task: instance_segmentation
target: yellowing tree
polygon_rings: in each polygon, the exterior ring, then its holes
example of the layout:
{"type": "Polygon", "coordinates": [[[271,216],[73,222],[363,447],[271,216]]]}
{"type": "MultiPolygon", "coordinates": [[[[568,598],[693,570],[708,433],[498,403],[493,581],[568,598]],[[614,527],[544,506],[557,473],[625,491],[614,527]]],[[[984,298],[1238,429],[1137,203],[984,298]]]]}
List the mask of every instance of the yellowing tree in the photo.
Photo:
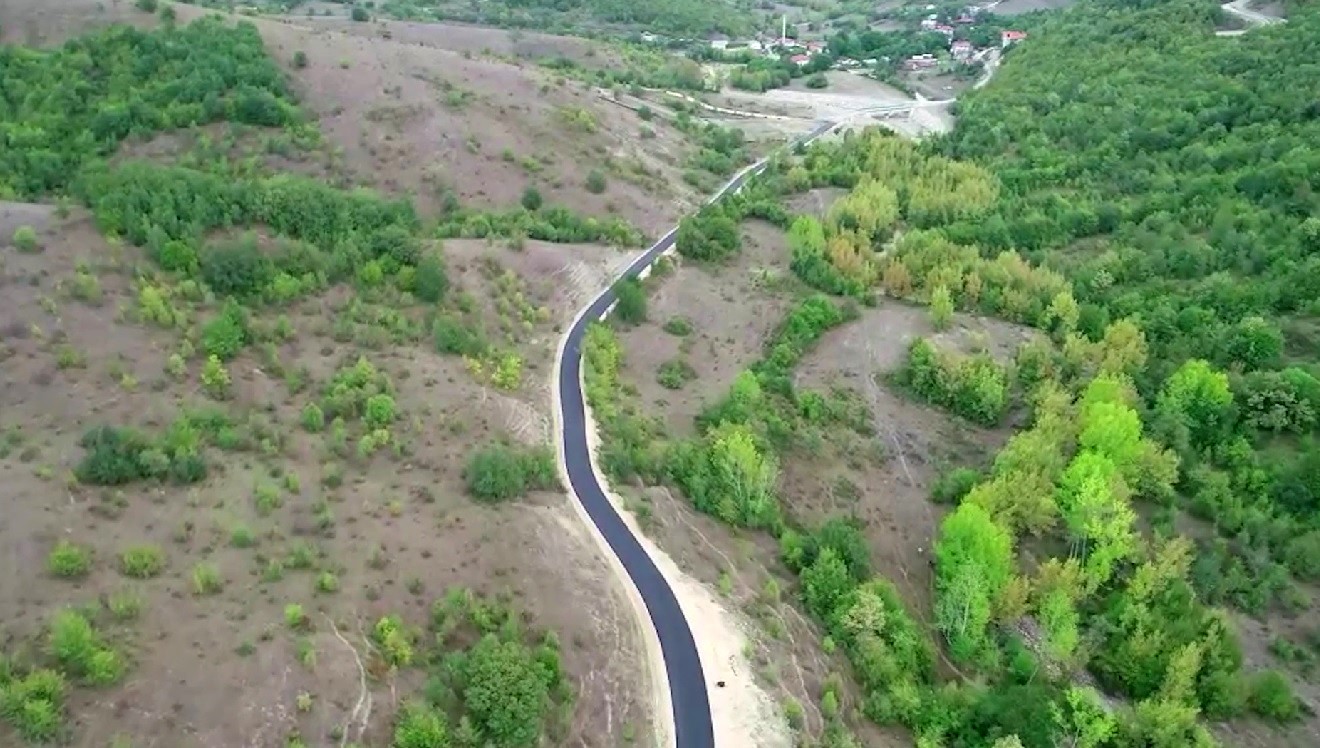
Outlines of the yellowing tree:
{"type": "Polygon", "coordinates": [[[932,292],[929,310],[930,319],[936,330],[946,330],[951,323],[954,315],[954,304],[952,296],[948,287],[944,285],[939,285],[932,292]]]}

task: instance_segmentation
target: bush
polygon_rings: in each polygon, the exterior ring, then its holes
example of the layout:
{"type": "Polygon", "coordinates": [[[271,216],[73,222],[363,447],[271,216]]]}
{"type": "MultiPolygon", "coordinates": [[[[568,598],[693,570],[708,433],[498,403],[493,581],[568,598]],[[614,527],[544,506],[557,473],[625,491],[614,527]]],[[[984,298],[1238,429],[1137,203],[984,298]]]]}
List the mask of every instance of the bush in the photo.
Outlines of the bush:
{"type": "Polygon", "coordinates": [[[37,235],[32,227],[24,225],[17,228],[14,232],[12,238],[13,244],[20,252],[29,253],[35,252],[39,250],[37,235]]]}
{"type": "Polygon", "coordinates": [[[741,250],[741,234],[737,223],[717,205],[704,207],[694,216],[686,218],[681,222],[676,240],[677,250],[683,256],[705,261],[721,261],[741,250]]]}
{"type": "Polygon", "coordinates": [[[1282,722],[1293,721],[1300,716],[1301,709],[1300,704],[1294,695],[1287,679],[1277,671],[1269,670],[1255,674],[1251,684],[1248,702],[1253,712],[1264,717],[1282,722]]]}
{"type": "Polygon", "coordinates": [[[367,10],[361,6],[355,5],[351,11],[351,20],[358,22],[365,22],[371,20],[367,10]]]}
{"type": "Polygon", "coordinates": [[[440,301],[445,295],[449,286],[446,267],[441,256],[437,253],[429,253],[422,257],[418,264],[414,278],[414,295],[423,302],[434,303],[440,301]]]}
{"type": "Polygon", "coordinates": [[[217,594],[223,589],[224,583],[218,568],[211,563],[199,563],[192,569],[193,594],[200,596],[207,596],[217,594]]]}
{"type": "Polygon", "coordinates": [[[320,406],[315,403],[308,403],[302,411],[301,420],[304,429],[309,432],[316,433],[322,431],[325,426],[325,418],[324,413],[320,406]]]}
{"type": "Polygon", "coordinates": [[[207,247],[200,257],[200,270],[203,281],[219,295],[232,295],[241,297],[254,296],[263,291],[274,275],[273,265],[262,253],[254,241],[249,239],[207,247]]]}
{"type": "Polygon", "coordinates": [[[197,451],[197,435],[189,424],[184,423],[172,428],[167,440],[158,444],[132,429],[99,426],[91,429],[81,438],[80,445],[88,452],[74,470],[75,477],[82,483],[89,485],[111,486],[127,484],[139,480],[170,478],[174,483],[187,484],[199,481],[207,475],[206,464],[197,451]]]}
{"type": "Polygon", "coordinates": [[[633,325],[645,322],[647,318],[647,299],[644,288],[639,280],[631,277],[620,281],[613,287],[618,302],[613,313],[616,319],[626,324],[633,325]]]}
{"type": "Polygon", "coordinates": [[[467,326],[453,314],[444,313],[437,316],[432,327],[433,338],[438,352],[443,353],[476,357],[485,353],[488,346],[480,332],[467,326]]]}
{"type": "Polygon", "coordinates": [[[59,540],[48,556],[47,567],[52,574],[60,578],[71,579],[83,577],[91,570],[91,550],[65,540],[59,540]]]}
{"type": "Polygon", "coordinates": [[[302,69],[307,67],[308,63],[308,57],[304,51],[299,50],[294,53],[292,64],[297,69],[302,69]]]}
{"type": "Polygon", "coordinates": [[[480,501],[490,503],[505,501],[522,496],[532,490],[550,490],[558,485],[554,457],[548,449],[520,451],[503,444],[497,444],[480,449],[471,456],[465,471],[465,479],[469,495],[480,501]]]}
{"type": "Polygon", "coordinates": [[[687,361],[680,359],[673,359],[663,363],[657,370],[657,382],[668,389],[676,390],[680,389],[688,382],[696,378],[697,374],[687,361]]]}
{"type": "Polygon", "coordinates": [[[543,206],[543,199],[536,187],[528,186],[522,194],[520,201],[521,205],[528,211],[537,211],[543,206]]]}
{"type": "Polygon", "coordinates": [[[607,188],[607,181],[605,175],[598,170],[593,169],[588,175],[585,182],[585,188],[590,192],[594,194],[600,194],[605,192],[607,188]]]}
{"type": "Polygon", "coordinates": [[[201,335],[203,351],[209,355],[213,355],[224,361],[233,359],[248,341],[248,333],[245,313],[242,307],[231,300],[227,302],[221,312],[203,327],[201,335]]]}
{"type": "Polygon", "coordinates": [[[424,704],[410,702],[405,704],[400,711],[393,738],[393,748],[434,748],[451,744],[444,715],[436,710],[424,704]]]}
{"type": "Polygon", "coordinates": [[[135,4],[137,8],[147,13],[153,13],[157,12],[158,6],[157,0],[136,0],[135,4]]]}
{"type": "Polygon", "coordinates": [[[817,89],[821,89],[826,88],[829,84],[828,80],[824,74],[819,72],[806,79],[805,84],[808,88],[817,89]]]}
{"type": "Polygon", "coordinates": [[[958,468],[941,474],[932,489],[932,500],[937,503],[955,505],[980,482],[981,476],[978,471],[968,468],[958,468]]]}
{"type": "Polygon", "coordinates": [[[124,669],[122,661],[116,653],[103,645],[99,636],[88,619],[83,614],[71,609],[57,613],[51,624],[48,641],[51,654],[67,672],[95,685],[104,685],[115,682],[122,676],[124,669]]]}
{"type": "Polygon", "coordinates": [[[54,740],[61,731],[63,716],[63,704],[66,687],[63,676],[51,670],[38,670],[30,673],[24,678],[5,685],[0,691],[0,713],[14,728],[19,735],[30,743],[48,743],[54,740]]]}
{"type": "Polygon", "coordinates": [[[678,316],[670,319],[663,325],[663,330],[669,334],[681,337],[689,335],[693,330],[690,320],[685,317],[678,316]]]}
{"type": "Polygon", "coordinates": [[[157,546],[151,545],[133,546],[120,554],[120,569],[122,574],[129,577],[141,579],[153,578],[163,572],[166,563],[164,551],[157,546]]]}

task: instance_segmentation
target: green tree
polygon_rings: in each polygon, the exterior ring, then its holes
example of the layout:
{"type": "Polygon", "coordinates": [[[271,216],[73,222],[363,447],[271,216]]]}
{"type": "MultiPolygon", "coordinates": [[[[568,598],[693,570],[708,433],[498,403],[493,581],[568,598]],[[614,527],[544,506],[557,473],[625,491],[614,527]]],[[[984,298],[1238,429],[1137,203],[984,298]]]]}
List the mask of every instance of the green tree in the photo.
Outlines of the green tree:
{"type": "Polygon", "coordinates": [[[1158,398],[1156,407],[1159,414],[1171,418],[1187,428],[1193,444],[1201,447],[1208,446],[1218,441],[1229,422],[1232,397],[1227,376],[1204,360],[1194,359],[1186,362],[1166,380],[1158,398]]]}
{"type": "Polygon", "coordinates": [[[1009,581],[1014,568],[1013,543],[1009,532],[995,521],[982,507],[965,501],[957,510],[944,519],[936,546],[937,625],[947,636],[956,655],[964,659],[972,658],[984,643],[985,632],[990,620],[992,602],[1009,581]]]}
{"type": "Polygon", "coordinates": [[[492,745],[511,748],[536,745],[541,736],[550,703],[549,690],[552,680],[550,671],[522,643],[501,640],[493,634],[487,634],[467,654],[462,668],[465,685],[463,692],[464,705],[482,736],[492,745]]]}
{"type": "Polygon", "coordinates": [[[543,199],[541,193],[534,186],[528,186],[524,190],[520,199],[520,203],[524,209],[535,212],[543,206],[543,199]]]}
{"type": "Polygon", "coordinates": [[[626,278],[616,283],[614,287],[617,303],[613,313],[615,318],[628,325],[636,325],[645,322],[647,318],[647,300],[645,288],[640,281],[635,278],[626,278]]]}
{"type": "Polygon", "coordinates": [[[1065,692],[1061,703],[1052,704],[1051,711],[1061,739],[1060,748],[1103,748],[1117,733],[1117,720],[1106,708],[1099,695],[1092,689],[1082,686],[1071,686],[1065,692]]]}
{"type": "Polygon", "coordinates": [[[802,572],[803,595],[805,603],[809,611],[826,621],[832,621],[837,608],[856,584],[840,556],[831,548],[824,548],[812,564],[802,572]]]}

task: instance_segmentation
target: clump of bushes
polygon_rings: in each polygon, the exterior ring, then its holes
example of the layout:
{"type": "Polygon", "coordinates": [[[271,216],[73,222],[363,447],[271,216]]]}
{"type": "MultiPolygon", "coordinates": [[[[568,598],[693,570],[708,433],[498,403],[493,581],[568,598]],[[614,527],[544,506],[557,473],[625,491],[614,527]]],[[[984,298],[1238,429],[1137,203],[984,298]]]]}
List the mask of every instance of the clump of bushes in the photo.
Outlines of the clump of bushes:
{"type": "Polygon", "coordinates": [[[63,676],[54,670],[44,669],[34,670],[21,677],[11,671],[7,663],[0,659],[0,715],[12,726],[19,736],[31,743],[43,743],[55,740],[63,730],[64,704],[68,686],[63,676]]]}
{"type": "Polygon", "coordinates": [[[916,339],[909,348],[907,365],[901,374],[901,380],[923,399],[946,408],[972,421],[989,426],[997,425],[1008,405],[1008,371],[986,354],[962,356],[937,350],[930,342],[924,339],[916,339]]]}
{"type": "Polygon", "coordinates": [[[49,651],[65,672],[84,681],[90,685],[106,685],[116,682],[123,675],[125,668],[123,661],[117,652],[105,645],[89,620],[80,612],[70,609],[57,613],[51,624],[48,639],[49,651]]]}
{"type": "Polygon", "coordinates": [[[103,425],[92,428],[83,437],[79,443],[87,452],[74,471],[75,476],[83,485],[116,486],[143,480],[168,480],[180,484],[196,483],[206,477],[207,466],[200,452],[202,436],[185,421],[181,419],[161,439],[153,439],[133,429],[103,425]]]}
{"type": "Polygon", "coordinates": [[[469,460],[464,476],[469,494],[479,501],[490,503],[500,502],[523,496],[534,490],[552,490],[559,485],[554,457],[549,449],[520,450],[504,444],[494,444],[476,451],[469,460]]]}

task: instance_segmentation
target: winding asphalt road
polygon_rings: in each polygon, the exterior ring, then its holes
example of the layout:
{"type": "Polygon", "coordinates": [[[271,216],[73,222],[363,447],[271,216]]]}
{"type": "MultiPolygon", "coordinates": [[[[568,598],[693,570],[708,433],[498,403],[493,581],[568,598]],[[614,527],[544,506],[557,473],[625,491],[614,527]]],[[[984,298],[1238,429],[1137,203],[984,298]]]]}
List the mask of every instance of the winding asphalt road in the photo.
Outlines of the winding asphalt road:
{"type": "MultiPolygon", "coordinates": [[[[582,379],[582,344],[588,324],[603,318],[616,300],[612,284],[581,312],[568,332],[556,377],[563,456],[573,493],[628,574],[642,598],[657,633],[667,673],[677,748],[714,748],[714,735],[707,685],[693,636],[675,595],[666,580],[610,502],[593,470],[588,442],[582,379]]],[[[674,245],[678,230],[676,226],[630,264],[619,277],[635,277],[674,245]]],[[[768,166],[765,158],[740,172],[708,200],[708,204],[739,190],[768,166]]],[[[807,144],[829,131],[835,123],[824,122],[794,142],[807,144]]]]}

